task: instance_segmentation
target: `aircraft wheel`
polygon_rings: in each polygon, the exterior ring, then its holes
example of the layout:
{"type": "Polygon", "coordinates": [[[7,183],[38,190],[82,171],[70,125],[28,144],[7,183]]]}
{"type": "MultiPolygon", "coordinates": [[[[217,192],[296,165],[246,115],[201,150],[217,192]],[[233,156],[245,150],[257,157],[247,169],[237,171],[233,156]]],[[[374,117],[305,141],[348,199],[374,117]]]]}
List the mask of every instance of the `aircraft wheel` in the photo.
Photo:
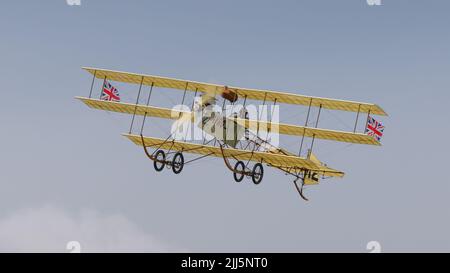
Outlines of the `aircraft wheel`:
{"type": "Polygon", "coordinates": [[[158,150],[156,153],[154,163],[153,161],[155,170],[159,172],[163,170],[166,164],[165,162],[166,158],[165,152],[162,150],[158,150]]]}
{"type": "Polygon", "coordinates": [[[235,164],[234,169],[233,176],[235,181],[237,182],[241,182],[243,180],[244,176],[245,166],[243,162],[241,161],[239,161],[235,164]]]}
{"type": "Polygon", "coordinates": [[[264,173],[263,165],[260,163],[256,163],[253,168],[252,173],[252,180],[254,184],[258,185],[262,181],[264,173]]]}
{"type": "Polygon", "coordinates": [[[173,158],[172,163],[172,169],[175,174],[179,174],[182,170],[184,166],[184,157],[182,153],[178,152],[177,152],[173,158]]]}

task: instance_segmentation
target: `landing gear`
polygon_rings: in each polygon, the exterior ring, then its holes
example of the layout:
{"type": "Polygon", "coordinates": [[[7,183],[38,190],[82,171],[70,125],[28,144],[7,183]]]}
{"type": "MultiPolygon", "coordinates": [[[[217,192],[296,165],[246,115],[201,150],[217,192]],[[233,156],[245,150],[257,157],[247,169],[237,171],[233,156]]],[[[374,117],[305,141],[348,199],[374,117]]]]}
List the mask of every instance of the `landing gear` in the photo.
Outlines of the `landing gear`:
{"type": "Polygon", "coordinates": [[[155,158],[153,162],[155,164],[153,164],[156,171],[161,172],[164,168],[166,164],[166,156],[164,151],[162,150],[158,150],[155,155],[155,158]]]}
{"type": "Polygon", "coordinates": [[[227,158],[224,154],[223,147],[223,145],[220,145],[220,147],[225,165],[229,170],[233,172],[233,176],[235,181],[237,182],[241,182],[243,180],[244,176],[251,177],[253,182],[253,183],[257,185],[261,183],[262,179],[263,179],[264,171],[262,163],[256,163],[253,167],[251,171],[250,170],[242,161],[238,161],[233,168],[233,166],[232,166],[227,158]]]}
{"type": "Polygon", "coordinates": [[[306,201],[309,201],[308,197],[307,199],[303,192],[304,184],[304,180],[302,179],[302,183],[301,187],[298,186],[297,181],[302,178],[299,177],[298,178],[294,180],[294,184],[296,188],[298,193],[299,193],[300,197],[306,201]]]}
{"type": "Polygon", "coordinates": [[[148,156],[153,160],[153,164],[156,171],[160,172],[167,166],[170,170],[170,167],[175,174],[179,174],[183,169],[184,165],[184,157],[182,153],[178,152],[175,154],[171,161],[167,159],[166,153],[162,150],[157,150],[154,156],[148,156]]]}
{"type": "Polygon", "coordinates": [[[178,152],[177,152],[173,158],[172,161],[171,166],[172,164],[172,169],[175,174],[179,174],[183,169],[184,165],[184,157],[182,153],[178,152]]]}
{"type": "Polygon", "coordinates": [[[238,183],[242,181],[244,177],[252,178],[253,183],[256,185],[260,184],[263,178],[264,172],[263,165],[260,163],[256,163],[253,167],[252,171],[246,170],[246,168],[245,164],[241,161],[237,161],[233,169],[233,176],[234,180],[238,183]]]}
{"type": "Polygon", "coordinates": [[[233,176],[235,181],[237,182],[241,182],[243,179],[245,175],[245,166],[243,162],[242,161],[238,161],[235,165],[234,167],[233,176]]]}
{"type": "Polygon", "coordinates": [[[256,185],[260,184],[263,178],[264,172],[264,171],[263,167],[261,163],[256,163],[253,168],[251,176],[252,176],[252,180],[255,185],[256,185]]]}

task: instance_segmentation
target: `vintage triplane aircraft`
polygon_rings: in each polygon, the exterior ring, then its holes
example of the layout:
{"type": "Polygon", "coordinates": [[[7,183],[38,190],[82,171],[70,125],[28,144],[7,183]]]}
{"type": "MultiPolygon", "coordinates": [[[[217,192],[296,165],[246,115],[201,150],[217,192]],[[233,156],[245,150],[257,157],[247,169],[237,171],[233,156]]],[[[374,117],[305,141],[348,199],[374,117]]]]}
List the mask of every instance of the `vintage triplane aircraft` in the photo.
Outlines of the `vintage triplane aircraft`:
{"type": "MultiPolygon", "coordinates": [[[[148,158],[153,161],[154,168],[160,172],[166,167],[178,175],[183,169],[184,165],[195,160],[211,156],[222,158],[227,168],[231,171],[236,182],[241,182],[244,177],[251,178],[254,184],[260,184],[264,174],[264,165],[278,169],[289,175],[293,175],[295,188],[303,199],[308,200],[303,193],[303,186],[319,184],[319,178],[344,177],[344,172],[329,167],[317,159],[312,150],[315,138],[357,144],[379,145],[384,128],[372,115],[386,116],[385,111],[375,104],[316,97],[262,90],[250,89],[176,79],[157,76],[138,74],[85,67],[84,69],[93,75],[89,97],[75,97],[90,107],[102,110],[130,114],[132,115],[130,131],[125,136],[137,145],[142,146],[148,158]],[[308,107],[305,126],[286,124],[260,119],[258,113],[250,118],[248,105],[250,101],[261,101],[263,106],[269,103],[274,105],[281,104],[302,105],[308,107]],[[318,128],[320,113],[322,109],[356,112],[356,119],[353,131],[341,131],[318,128]],[[173,109],[150,106],[151,96],[155,88],[175,89],[184,92],[181,106],[185,103],[187,91],[194,92],[193,101],[186,107],[173,109]],[[164,138],[149,137],[142,134],[147,116],[174,120],[171,132],[164,138]],[[301,137],[300,152],[296,154],[280,148],[272,141],[274,133],[301,137]],[[118,91],[110,82],[118,82],[138,85],[136,102],[130,103],[122,102],[118,91]],[[358,120],[361,113],[367,114],[366,125],[363,133],[356,132],[358,120]],[[132,130],[136,115],[143,115],[140,134],[133,134],[132,130]],[[93,99],[93,89],[96,78],[103,81],[99,97],[93,99]],[[314,126],[309,126],[311,108],[316,108],[318,114],[314,126]],[[304,138],[308,138],[312,141],[305,156],[301,156],[304,138]],[[192,127],[201,129],[200,138],[192,138],[192,127]],[[194,159],[185,162],[184,153],[196,155],[194,159]],[[148,95],[143,95],[143,86],[149,86],[148,95]],[[223,111],[226,105],[232,107],[233,111],[223,111]],[[141,97],[146,100],[146,104],[139,103],[141,97]],[[216,103],[218,99],[222,100],[221,107],[216,103]]],[[[272,111],[277,108],[272,106],[272,111]]]]}

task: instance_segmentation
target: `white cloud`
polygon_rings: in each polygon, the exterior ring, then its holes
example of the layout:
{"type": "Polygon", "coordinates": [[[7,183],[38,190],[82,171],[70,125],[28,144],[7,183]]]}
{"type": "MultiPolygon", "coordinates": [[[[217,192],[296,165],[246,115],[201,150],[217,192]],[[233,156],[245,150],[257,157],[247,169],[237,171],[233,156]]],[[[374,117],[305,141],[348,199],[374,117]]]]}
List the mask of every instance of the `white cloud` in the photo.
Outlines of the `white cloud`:
{"type": "Polygon", "coordinates": [[[102,215],[92,210],[84,210],[74,216],[61,209],[51,206],[46,206],[35,209],[27,209],[19,210],[0,220],[0,252],[69,252],[66,248],[66,244],[70,241],[77,241],[81,243],[81,252],[153,252],[180,251],[180,250],[160,241],[152,235],[146,233],[128,219],[121,215],[102,215]]]}

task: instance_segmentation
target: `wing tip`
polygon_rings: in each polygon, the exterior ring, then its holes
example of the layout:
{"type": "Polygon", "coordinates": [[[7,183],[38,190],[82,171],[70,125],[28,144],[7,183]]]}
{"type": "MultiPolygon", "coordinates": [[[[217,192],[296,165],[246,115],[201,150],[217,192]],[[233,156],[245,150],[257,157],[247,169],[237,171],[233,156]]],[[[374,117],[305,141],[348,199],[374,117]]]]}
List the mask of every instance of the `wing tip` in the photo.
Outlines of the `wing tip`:
{"type": "Polygon", "coordinates": [[[92,67],[86,66],[85,66],[80,67],[84,70],[88,71],[92,70],[96,70],[97,69],[92,67]]]}
{"type": "Polygon", "coordinates": [[[374,114],[382,116],[389,116],[387,112],[382,108],[379,105],[375,104],[374,105],[376,112],[374,114]]]}

